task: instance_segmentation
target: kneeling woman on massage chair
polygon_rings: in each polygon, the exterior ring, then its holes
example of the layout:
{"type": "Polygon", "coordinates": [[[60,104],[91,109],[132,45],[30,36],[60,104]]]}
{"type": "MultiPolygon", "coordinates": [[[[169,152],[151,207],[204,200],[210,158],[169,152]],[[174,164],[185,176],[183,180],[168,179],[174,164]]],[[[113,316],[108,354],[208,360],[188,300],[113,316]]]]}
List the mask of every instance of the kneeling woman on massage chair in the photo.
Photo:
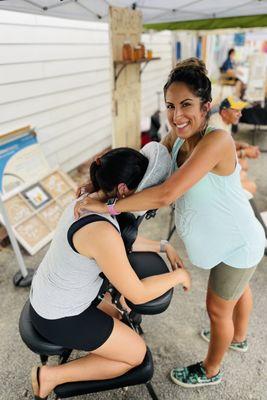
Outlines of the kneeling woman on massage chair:
{"type": "MultiPolygon", "coordinates": [[[[67,382],[108,379],[119,376],[142,363],[146,352],[146,345],[140,336],[117,318],[111,305],[98,299],[104,281],[99,275],[102,271],[108,279],[124,297],[134,303],[145,303],[161,295],[176,285],[182,284],[185,289],[190,288],[190,277],[183,267],[182,263],[174,249],[168,243],[165,250],[174,271],[158,276],[151,276],[140,281],[129,263],[116,218],[104,213],[102,217],[88,212],[77,221],[73,218],[75,201],[66,208],[59,223],[49,250],[44,258],[33,279],[30,297],[32,322],[36,330],[46,339],[65,348],[89,351],[88,355],[63,365],[35,367],[32,371],[32,383],[35,399],[45,398],[58,385],[67,382]]],[[[91,189],[86,194],[97,198],[104,202],[113,197],[125,197],[136,191],[162,182],[168,175],[170,168],[170,157],[165,147],[155,142],[149,144],[140,152],[127,148],[120,148],[112,150],[93,162],[90,169],[91,189]]],[[[160,252],[160,242],[137,238],[133,250],[160,252]]]]}

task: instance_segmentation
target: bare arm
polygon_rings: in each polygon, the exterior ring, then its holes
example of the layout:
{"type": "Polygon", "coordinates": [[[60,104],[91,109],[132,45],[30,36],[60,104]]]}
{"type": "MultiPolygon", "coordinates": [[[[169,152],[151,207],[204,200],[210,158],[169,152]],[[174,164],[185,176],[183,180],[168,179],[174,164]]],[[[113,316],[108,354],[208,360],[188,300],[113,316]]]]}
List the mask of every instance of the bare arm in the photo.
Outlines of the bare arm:
{"type": "MultiPolygon", "coordinates": [[[[160,241],[156,241],[145,238],[138,235],[135,242],[134,241],[133,250],[136,251],[150,251],[159,253],[160,251],[160,241]]],[[[173,246],[169,243],[165,245],[165,252],[173,270],[177,268],[185,268],[184,264],[182,260],[173,246]]]]}
{"type": "MultiPolygon", "coordinates": [[[[151,209],[155,209],[166,206],[172,203],[181,196],[208,173],[216,168],[228,166],[233,164],[235,157],[235,147],[231,135],[224,131],[219,130],[206,135],[198,144],[186,162],[162,184],[145,190],[118,201],[115,208],[118,212],[135,211],[141,211],[151,209]],[[230,163],[228,159],[232,159],[230,163]]],[[[107,208],[105,204],[90,199],[84,202],[84,208],[103,213],[107,212],[107,208]]],[[[81,204],[75,208],[75,216],[79,216],[79,212],[83,207],[81,204]]]]}
{"type": "Polygon", "coordinates": [[[249,148],[249,144],[245,142],[240,141],[236,141],[235,139],[235,143],[236,149],[237,151],[243,149],[247,148],[248,146],[249,148]]]}
{"type": "Polygon", "coordinates": [[[225,154],[229,153],[234,155],[235,150],[233,145],[233,141],[230,134],[226,132],[218,130],[218,131],[205,136],[196,147],[186,162],[162,184],[145,190],[121,200],[116,203],[116,210],[120,212],[129,211],[140,211],[150,209],[154,209],[169,205],[182,195],[209,172],[213,170],[221,161],[225,162],[225,154]]]}
{"type": "Polygon", "coordinates": [[[138,235],[133,245],[133,250],[136,251],[150,251],[159,253],[160,251],[160,241],[156,241],[145,238],[138,235]]]}
{"type": "Polygon", "coordinates": [[[79,253],[87,257],[95,259],[105,275],[109,280],[124,297],[136,304],[144,303],[158,297],[171,288],[179,284],[183,284],[188,289],[190,285],[190,279],[188,274],[184,269],[180,269],[157,276],[153,276],[140,280],[132,268],[128,260],[121,237],[117,231],[107,222],[100,222],[90,224],[76,232],[73,238],[73,242],[75,247],[79,253]]]}

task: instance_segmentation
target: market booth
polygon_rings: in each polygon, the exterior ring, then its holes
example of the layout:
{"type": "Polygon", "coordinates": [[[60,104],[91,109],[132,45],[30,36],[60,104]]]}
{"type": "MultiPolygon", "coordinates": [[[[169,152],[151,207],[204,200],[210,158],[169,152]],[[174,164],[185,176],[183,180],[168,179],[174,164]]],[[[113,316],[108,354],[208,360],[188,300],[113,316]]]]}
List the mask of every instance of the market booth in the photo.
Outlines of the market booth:
{"type": "MultiPolygon", "coordinates": [[[[2,53],[3,57],[8,56],[0,66],[3,70],[3,115],[6,119],[2,125],[2,134],[29,124],[37,127],[37,136],[50,165],[58,164],[66,171],[75,167],[90,156],[110,145],[140,147],[140,122],[145,96],[151,97],[152,83],[156,81],[160,88],[166,76],[160,76],[152,69],[164,61],[164,67],[167,72],[178,57],[183,58],[197,54],[203,58],[211,71],[214,64],[213,49],[219,55],[223,53],[221,48],[216,41],[221,33],[207,33],[207,28],[239,26],[264,26],[266,22],[266,3],[257,1],[253,2],[240,1],[231,8],[231,2],[226,0],[223,4],[212,4],[212,10],[209,1],[198,1],[191,3],[183,1],[163,1],[151,2],[107,1],[90,2],[85,0],[77,1],[45,1],[1,0],[0,9],[24,13],[14,15],[13,25],[18,15],[25,19],[25,24],[20,23],[18,31],[12,31],[12,17],[7,21],[1,20],[2,40],[5,48],[11,47],[10,53],[2,53]],[[105,76],[101,75],[101,67],[95,66],[91,73],[96,86],[86,84],[89,73],[83,59],[83,52],[85,48],[81,46],[82,29],[74,22],[80,20],[83,28],[88,21],[94,22],[94,28],[87,32],[88,40],[92,42],[97,37],[101,42],[90,49],[101,57],[105,65],[105,76]],[[50,40],[54,51],[49,53],[50,63],[35,59],[28,49],[33,45],[34,55],[39,51],[35,44],[37,40],[29,29],[31,23],[40,31],[36,32],[41,36],[42,47],[46,49],[50,40]],[[56,58],[59,53],[70,45],[66,42],[60,27],[65,28],[62,20],[50,18],[48,24],[54,28],[49,30],[41,16],[66,18],[72,33],[71,37],[73,58],[62,53],[64,60],[56,58]],[[71,81],[81,64],[85,69],[83,75],[75,77],[75,94],[65,81],[71,81]],[[154,34],[149,31],[141,36],[144,22],[147,29],[164,30],[153,43],[154,34]],[[75,108],[74,101],[81,103],[81,99],[87,99],[77,111],[74,118],[69,118],[75,108]],[[22,55],[20,44],[21,37],[27,37],[27,45],[22,55]],[[48,98],[46,89],[50,82],[56,92],[48,98]],[[59,119],[55,111],[59,104],[65,119],[59,119]],[[103,134],[109,130],[109,124],[113,127],[112,142],[107,133],[103,134]],[[11,83],[4,78],[12,73],[14,77],[11,83]],[[84,117],[86,113],[96,117],[91,121],[84,117]],[[29,78],[32,65],[36,66],[33,76],[29,78]],[[63,75],[54,79],[55,73],[59,72],[63,75]],[[41,98],[37,97],[38,91],[45,95],[41,98]],[[92,103],[97,103],[98,109],[92,108],[92,103]],[[18,56],[24,57],[20,66],[18,56]],[[81,156],[73,157],[76,150],[81,156]],[[88,125],[93,133],[88,135],[88,125]],[[130,44],[132,54],[127,53],[130,44]],[[50,108],[44,103],[45,96],[50,108]],[[22,97],[27,96],[22,106],[22,97]],[[93,93],[93,100],[87,97],[93,93]],[[40,112],[46,106],[45,114],[40,112]],[[145,42],[145,51],[141,46],[145,42]],[[164,58],[167,51],[169,58],[164,58]],[[105,100],[103,107],[103,93],[105,100]]],[[[148,109],[159,107],[154,101],[148,109]]]]}
{"type": "MultiPolygon", "coordinates": [[[[76,18],[86,19],[85,15],[96,21],[106,19],[108,14],[110,19],[111,59],[112,112],[113,136],[113,146],[128,145],[140,147],[139,137],[141,93],[140,77],[146,67],[153,62],[158,62],[160,57],[155,57],[149,51],[145,52],[141,45],[142,16],[138,8],[138,2],[132,4],[130,9],[111,8],[108,13],[104,14],[108,2],[102,2],[102,9],[97,11],[88,8],[88,2],[70,1],[53,3],[48,1],[44,8],[43,2],[37,3],[25,1],[21,3],[16,1],[12,3],[16,11],[21,11],[20,4],[26,4],[24,11],[33,12],[33,8],[39,14],[45,13],[56,16],[63,10],[62,16],[66,17],[69,15],[76,18]]],[[[32,206],[36,206],[35,218],[39,218],[39,216],[50,201],[60,204],[61,196],[67,194],[73,189],[71,183],[60,171],[52,172],[48,170],[49,180],[45,177],[31,187],[17,186],[16,191],[17,201],[21,201],[25,207],[25,198],[28,202],[27,207],[31,211],[32,206]],[[53,186],[54,182],[63,182],[63,188],[61,193],[51,193],[57,185],[53,186]],[[37,204],[39,200],[42,204],[37,204]]],[[[153,373],[153,363],[149,350],[142,365],[132,373],[126,375],[116,380],[106,380],[104,389],[103,382],[84,382],[57,388],[57,399],[85,393],[91,393],[107,389],[111,389],[135,384],[146,383],[150,395],[153,400],[157,400],[158,398],[149,382],[153,373]]],[[[49,355],[60,355],[64,363],[70,354],[65,354],[65,349],[51,347],[49,343],[45,342],[33,332],[28,316],[27,309],[23,310],[20,322],[20,331],[25,341],[30,348],[41,356],[41,361],[45,363],[49,355]]],[[[170,15],[170,19],[177,19],[177,15],[189,19],[198,12],[203,16],[211,15],[204,13],[205,1],[191,3],[194,9],[185,10],[185,4],[177,9],[167,10],[159,4],[155,9],[143,8],[149,12],[149,20],[160,20],[165,20],[166,15],[170,15]]],[[[27,271],[21,266],[21,283],[27,282],[27,271]]],[[[152,304],[152,311],[142,310],[137,310],[138,312],[151,314],[155,313],[154,305],[158,312],[159,304],[152,304]]],[[[11,198],[4,200],[3,211],[7,225],[9,224],[9,216],[5,215],[6,203],[11,198]]],[[[205,52],[205,39],[204,34],[201,38],[202,56],[205,52]]],[[[19,261],[20,251],[15,245],[16,241],[14,241],[14,247],[19,261]]],[[[120,5],[124,2],[111,2],[116,6],[120,5]]],[[[10,226],[10,238],[14,237],[10,226]]],[[[168,306],[169,298],[163,304],[168,306]]],[[[175,44],[178,51],[178,39],[175,44]]],[[[224,13],[221,8],[218,13],[224,13]]],[[[26,131],[27,135],[33,133],[26,131]]],[[[0,3],[10,4],[4,1],[0,3]]],[[[145,2],[141,3],[145,8],[145,2]]],[[[180,49],[182,48],[180,40],[180,49]]]]}

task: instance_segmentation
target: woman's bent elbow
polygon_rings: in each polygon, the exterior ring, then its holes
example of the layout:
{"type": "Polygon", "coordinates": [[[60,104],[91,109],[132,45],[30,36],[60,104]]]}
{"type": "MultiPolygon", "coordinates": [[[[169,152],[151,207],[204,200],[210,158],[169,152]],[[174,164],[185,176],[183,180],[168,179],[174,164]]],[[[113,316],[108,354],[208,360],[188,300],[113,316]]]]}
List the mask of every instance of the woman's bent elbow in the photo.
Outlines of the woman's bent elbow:
{"type": "Polygon", "coordinates": [[[140,293],[136,292],[134,294],[130,294],[132,295],[126,298],[134,304],[137,305],[142,304],[148,301],[146,292],[141,292],[140,290],[140,293]]]}
{"type": "Polygon", "coordinates": [[[130,299],[127,299],[133,303],[133,304],[137,305],[142,304],[146,302],[145,296],[139,295],[134,295],[133,297],[132,295],[130,299]]]}

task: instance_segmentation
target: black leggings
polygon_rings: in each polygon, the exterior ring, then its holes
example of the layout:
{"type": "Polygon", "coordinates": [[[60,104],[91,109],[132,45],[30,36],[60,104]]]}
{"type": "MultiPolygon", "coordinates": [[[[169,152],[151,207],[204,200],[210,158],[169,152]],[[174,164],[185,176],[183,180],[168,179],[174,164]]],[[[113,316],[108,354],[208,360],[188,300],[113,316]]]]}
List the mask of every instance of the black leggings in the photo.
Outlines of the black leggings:
{"type": "Polygon", "coordinates": [[[104,344],[111,334],[114,326],[114,321],[112,317],[97,308],[97,302],[93,302],[85,311],[78,315],[52,320],[46,319],[42,317],[30,306],[30,314],[33,325],[39,334],[52,343],[62,346],[66,348],[87,351],[92,351],[104,344]]]}

